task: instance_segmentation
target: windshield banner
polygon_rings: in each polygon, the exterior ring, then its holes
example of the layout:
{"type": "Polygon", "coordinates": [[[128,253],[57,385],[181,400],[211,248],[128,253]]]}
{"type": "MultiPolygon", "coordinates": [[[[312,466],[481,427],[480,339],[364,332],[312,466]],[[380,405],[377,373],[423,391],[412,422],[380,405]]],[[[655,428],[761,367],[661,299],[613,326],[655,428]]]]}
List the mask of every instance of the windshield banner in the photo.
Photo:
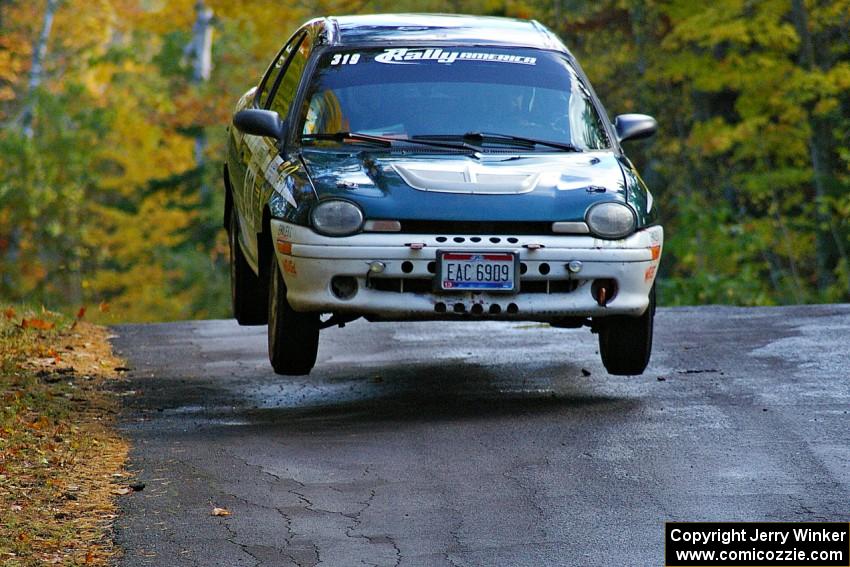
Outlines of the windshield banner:
{"type": "Polygon", "coordinates": [[[448,65],[458,61],[468,61],[508,63],[526,65],[536,65],[537,57],[524,56],[500,53],[475,52],[463,51],[445,51],[440,48],[417,49],[403,48],[390,48],[375,57],[375,61],[387,64],[416,64],[422,62],[435,62],[448,65]]]}

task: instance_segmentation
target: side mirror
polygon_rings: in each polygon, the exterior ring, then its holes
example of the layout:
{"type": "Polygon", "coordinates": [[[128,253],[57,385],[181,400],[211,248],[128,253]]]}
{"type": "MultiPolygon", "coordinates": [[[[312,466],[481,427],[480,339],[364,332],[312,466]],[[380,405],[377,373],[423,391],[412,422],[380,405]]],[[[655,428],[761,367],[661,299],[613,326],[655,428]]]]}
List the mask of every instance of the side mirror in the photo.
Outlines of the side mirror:
{"type": "Polygon", "coordinates": [[[283,140],[285,129],[285,123],[281,119],[277,112],[268,110],[252,109],[246,109],[236,113],[233,118],[233,124],[237,129],[246,134],[273,138],[277,140],[283,140]]]}
{"type": "Polygon", "coordinates": [[[652,116],[641,114],[623,114],[617,116],[614,121],[615,129],[620,142],[645,138],[650,137],[656,133],[657,129],[657,122],[652,116]]]}

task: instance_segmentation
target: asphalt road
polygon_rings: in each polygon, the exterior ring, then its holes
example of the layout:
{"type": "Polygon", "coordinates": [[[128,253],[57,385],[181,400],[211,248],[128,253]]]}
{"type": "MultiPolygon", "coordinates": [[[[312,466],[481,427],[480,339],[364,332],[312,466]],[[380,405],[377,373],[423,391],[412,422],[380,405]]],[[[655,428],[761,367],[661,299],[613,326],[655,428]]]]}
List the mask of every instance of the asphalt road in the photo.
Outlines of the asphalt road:
{"type": "Polygon", "coordinates": [[[239,328],[230,320],[119,327],[115,344],[133,368],[123,393],[126,404],[122,427],[133,443],[131,465],[146,488],[121,498],[122,512],[115,532],[127,566],[521,566],[662,565],[664,520],[850,520],[850,305],[782,308],[660,308],[656,321],[656,345],[651,366],[643,377],[607,376],[596,355],[596,338],[586,330],[559,330],[533,324],[489,323],[356,324],[323,332],[318,365],[312,376],[292,379],[272,374],[265,356],[265,328],[239,328]],[[228,508],[230,517],[212,517],[212,506],[228,508]]]}

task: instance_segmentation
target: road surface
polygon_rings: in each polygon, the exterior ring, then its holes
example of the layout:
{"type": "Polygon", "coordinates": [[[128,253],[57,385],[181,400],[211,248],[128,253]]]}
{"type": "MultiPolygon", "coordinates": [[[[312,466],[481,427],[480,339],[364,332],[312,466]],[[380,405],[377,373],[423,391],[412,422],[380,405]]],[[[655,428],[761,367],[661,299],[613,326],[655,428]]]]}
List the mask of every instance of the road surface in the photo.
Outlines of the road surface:
{"type": "Polygon", "coordinates": [[[656,344],[650,368],[642,377],[609,377],[599,362],[595,337],[586,330],[558,330],[535,324],[481,322],[467,323],[354,324],[323,332],[318,365],[310,377],[291,378],[274,376],[266,360],[265,327],[241,328],[229,320],[117,327],[115,345],[133,369],[121,387],[125,406],[121,426],[133,444],[130,465],[146,488],[122,498],[116,533],[127,566],[484,566],[663,565],[663,522],[677,520],[850,520],[850,305],[752,309],[715,307],[659,309],[656,321],[656,344]],[[227,508],[231,516],[211,516],[212,507],[227,508]]]}

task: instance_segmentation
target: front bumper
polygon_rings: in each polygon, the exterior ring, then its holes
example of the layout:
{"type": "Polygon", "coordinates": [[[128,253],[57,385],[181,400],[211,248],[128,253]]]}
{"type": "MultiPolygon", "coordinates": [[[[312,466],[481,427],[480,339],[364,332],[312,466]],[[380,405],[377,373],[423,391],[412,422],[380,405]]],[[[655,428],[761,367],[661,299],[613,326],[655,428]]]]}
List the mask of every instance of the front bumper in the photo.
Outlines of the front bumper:
{"type": "Polygon", "coordinates": [[[663,230],[660,226],[648,227],[623,240],[603,240],[588,236],[485,235],[362,233],[348,237],[328,237],[317,234],[309,228],[273,219],[271,225],[277,260],[286,283],[288,300],[295,310],[365,316],[377,320],[454,319],[472,316],[494,319],[553,321],[560,319],[642,314],[648,306],[649,294],[656,276],[663,240],[663,230]],[[435,257],[438,250],[517,251],[523,266],[519,292],[515,294],[479,292],[435,292],[431,289],[435,257]],[[349,276],[357,281],[357,292],[348,299],[341,299],[332,291],[331,280],[336,276],[349,276]],[[592,290],[596,280],[615,280],[617,292],[604,306],[600,306],[592,290]],[[369,264],[377,260],[386,266],[381,274],[369,274],[369,264]],[[571,273],[566,265],[577,260],[583,265],[578,273],[571,273]]]}

